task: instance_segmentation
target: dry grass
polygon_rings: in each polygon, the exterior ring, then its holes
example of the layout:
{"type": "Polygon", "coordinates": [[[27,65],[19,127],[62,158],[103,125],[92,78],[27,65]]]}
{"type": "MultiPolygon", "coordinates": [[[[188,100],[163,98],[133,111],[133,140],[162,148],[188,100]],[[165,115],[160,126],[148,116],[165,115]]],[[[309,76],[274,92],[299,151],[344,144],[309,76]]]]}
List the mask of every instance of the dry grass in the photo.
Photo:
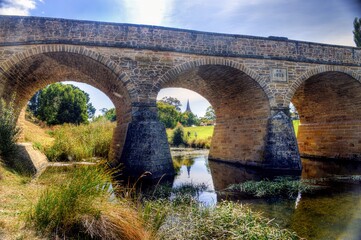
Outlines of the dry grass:
{"type": "Polygon", "coordinates": [[[144,225],[142,221],[139,217],[138,213],[131,204],[123,202],[125,203],[118,203],[115,205],[110,203],[104,204],[101,208],[104,213],[97,218],[90,216],[84,216],[82,219],[82,224],[86,230],[85,233],[92,237],[96,237],[101,239],[128,240],[141,240],[150,239],[150,234],[145,230],[144,225]]]}
{"type": "Polygon", "coordinates": [[[48,132],[53,130],[51,128],[45,127],[40,127],[40,126],[29,121],[25,120],[24,123],[23,127],[23,131],[26,143],[27,142],[31,142],[35,144],[35,145],[39,145],[45,148],[49,147],[53,144],[54,140],[54,138],[49,135],[48,132]]]}
{"type": "Polygon", "coordinates": [[[37,236],[34,230],[23,228],[25,226],[22,213],[35,201],[44,187],[31,181],[30,178],[21,176],[4,168],[3,166],[0,166],[0,172],[2,172],[2,178],[0,181],[0,239],[5,240],[22,239],[26,240],[27,239],[32,240],[43,239],[37,236]]]}

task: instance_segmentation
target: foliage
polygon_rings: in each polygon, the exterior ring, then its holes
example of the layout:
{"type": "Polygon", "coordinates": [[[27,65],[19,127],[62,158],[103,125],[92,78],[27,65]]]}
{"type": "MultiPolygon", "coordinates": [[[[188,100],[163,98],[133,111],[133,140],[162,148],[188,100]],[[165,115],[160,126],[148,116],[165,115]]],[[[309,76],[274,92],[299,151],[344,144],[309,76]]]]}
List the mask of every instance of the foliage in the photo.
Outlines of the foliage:
{"type": "Polygon", "coordinates": [[[178,99],[176,98],[165,96],[167,97],[163,97],[159,102],[163,102],[164,103],[175,107],[176,111],[180,112],[181,110],[181,108],[180,108],[182,105],[178,99]]]}
{"type": "Polygon", "coordinates": [[[212,106],[209,106],[206,110],[206,112],[204,118],[206,118],[208,120],[212,120],[212,121],[216,120],[216,117],[215,112],[212,106]]]}
{"type": "Polygon", "coordinates": [[[44,89],[35,94],[33,98],[29,101],[29,108],[40,120],[45,121],[50,125],[54,125],[66,123],[75,123],[73,124],[87,123],[89,118],[94,117],[95,109],[89,101],[89,97],[87,93],[72,85],[68,85],[60,83],[56,83],[48,86],[44,89]]]}
{"type": "Polygon", "coordinates": [[[95,166],[79,167],[68,173],[67,180],[57,185],[52,185],[45,190],[31,210],[27,213],[27,221],[29,226],[34,226],[37,231],[56,238],[60,237],[65,239],[69,237],[80,239],[145,239],[147,235],[135,210],[128,204],[120,202],[109,202],[112,193],[111,189],[112,175],[111,171],[101,165],[95,166]]]}
{"type": "Polygon", "coordinates": [[[78,161],[95,157],[106,158],[108,157],[115,124],[105,120],[101,121],[92,122],[89,124],[73,125],[67,124],[59,126],[53,131],[54,143],[52,147],[45,149],[45,153],[50,161],[78,161]]]}
{"type": "Polygon", "coordinates": [[[176,146],[180,146],[178,145],[184,144],[184,130],[182,126],[180,125],[176,127],[173,132],[172,139],[172,145],[176,146]]]}
{"type": "Polygon", "coordinates": [[[357,18],[357,16],[354,20],[353,24],[354,26],[354,32],[353,30],[354,37],[354,41],[357,47],[361,47],[361,18],[357,18]]]}
{"type": "Polygon", "coordinates": [[[101,110],[103,113],[104,117],[108,120],[112,122],[115,122],[116,120],[116,112],[115,108],[108,109],[104,108],[101,110]]]}
{"type": "Polygon", "coordinates": [[[185,112],[180,115],[179,121],[182,125],[187,127],[190,126],[196,125],[197,127],[200,123],[200,122],[199,118],[196,115],[191,112],[185,112]]]}
{"type": "Polygon", "coordinates": [[[18,138],[20,132],[20,128],[16,126],[17,122],[16,114],[14,107],[14,96],[8,104],[4,99],[0,99],[0,155],[2,159],[6,164],[11,165],[10,157],[16,150],[16,142],[18,138]]]}
{"type": "Polygon", "coordinates": [[[158,113],[158,117],[160,121],[164,124],[166,128],[174,128],[177,124],[179,118],[179,114],[181,114],[177,111],[175,106],[169,104],[162,101],[158,101],[157,103],[158,113]]]}
{"type": "Polygon", "coordinates": [[[292,198],[296,197],[300,193],[312,192],[318,187],[299,180],[295,180],[285,177],[277,178],[272,181],[268,180],[256,181],[247,181],[243,183],[238,184],[234,184],[225,189],[233,192],[244,193],[256,197],[273,197],[292,198]]]}

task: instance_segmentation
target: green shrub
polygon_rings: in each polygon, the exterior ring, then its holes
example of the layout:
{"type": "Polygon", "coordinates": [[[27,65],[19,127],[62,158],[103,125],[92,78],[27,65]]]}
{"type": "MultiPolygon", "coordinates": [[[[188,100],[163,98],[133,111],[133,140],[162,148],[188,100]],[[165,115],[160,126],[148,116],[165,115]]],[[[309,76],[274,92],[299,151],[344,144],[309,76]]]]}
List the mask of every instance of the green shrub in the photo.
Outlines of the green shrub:
{"type": "Polygon", "coordinates": [[[16,126],[17,120],[16,115],[14,107],[14,96],[8,104],[4,99],[0,99],[0,155],[5,164],[11,165],[10,157],[15,153],[16,149],[16,142],[18,138],[20,132],[20,128],[16,126]]]}
{"type": "Polygon", "coordinates": [[[176,127],[173,132],[172,139],[172,145],[176,146],[183,145],[185,143],[184,138],[184,130],[182,126],[180,125],[176,127]]]}
{"type": "Polygon", "coordinates": [[[108,157],[112,139],[115,124],[105,120],[103,121],[98,121],[87,124],[76,125],[66,124],[60,126],[53,131],[54,143],[52,147],[46,149],[45,153],[50,161],[79,161],[96,157],[105,159],[108,157]]]}

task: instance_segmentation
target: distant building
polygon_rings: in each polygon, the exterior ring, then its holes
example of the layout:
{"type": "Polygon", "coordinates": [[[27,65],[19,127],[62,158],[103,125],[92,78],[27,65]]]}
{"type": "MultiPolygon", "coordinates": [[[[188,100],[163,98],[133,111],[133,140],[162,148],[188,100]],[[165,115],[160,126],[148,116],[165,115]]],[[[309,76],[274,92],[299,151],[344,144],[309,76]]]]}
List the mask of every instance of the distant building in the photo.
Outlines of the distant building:
{"type": "Polygon", "coordinates": [[[187,101],[187,104],[185,112],[189,112],[192,113],[191,108],[190,110],[189,98],[187,101]]]}

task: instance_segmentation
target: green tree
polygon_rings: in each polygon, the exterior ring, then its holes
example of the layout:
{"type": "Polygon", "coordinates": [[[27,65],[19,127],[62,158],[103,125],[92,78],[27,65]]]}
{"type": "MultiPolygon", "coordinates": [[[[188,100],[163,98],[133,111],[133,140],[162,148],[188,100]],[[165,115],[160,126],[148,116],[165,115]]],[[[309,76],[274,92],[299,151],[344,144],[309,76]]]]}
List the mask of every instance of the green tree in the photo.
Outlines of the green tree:
{"type": "Polygon", "coordinates": [[[176,98],[165,96],[167,97],[163,97],[161,101],[160,99],[160,101],[170,105],[174,106],[177,111],[180,112],[181,110],[181,108],[180,108],[182,105],[178,99],[176,98]]]}
{"type": "Polygon", "coordinates": [[[206,112],[204,116],[204,118],[208,119],[206,120],[212,120],[210,121],[216,120],[216,117],[215,112],[212,106],[209,106],[206,110],[206,112]]]}
{"type": "Polygon", "coordinates": [[[93,116],[95,112],[95,109],[89,101],[89,97],[87,93],[72,85],[68,85],[60,83],[56,83],[48,86],[44,89],[39,92],[36,101],[31,101],[31,106],[30,111],[36,109],[35,113],[38,118],[43,121],[46,121],[48,125],[53,125],[67,123],[75,123],[73,124],[87,123],[89,118],[93,116]]]}
{"type": "Polygon", "coordinates": [[[101,109],[101,111],[102,112],[104,117],[108,120],[112,122],[116,121],[116,113],[115,108],[107,109],[108,108],[105,108],[101,109]]]}
{"type": "Polygon", "coordinates": [[[194,125],[198,126],[200,124],[200,120],[196,115],[191,112],[185,112],[180,115],[179,122],[184,126],[190,126],[194,125]]]}
{"type": "Polygon", "coordinates": [[[176,107],[167,103],[163,101],[158,101],[157,103],[158,113],[158,117],[160,121],[164,124],[166,128],[173,128],[177,125],[179,117],[179,113],[176,109],[176,107]]]}
{"type": "Polygon", "coordinates": [[[354,20],[353,24],[354,26],[354,32],[353,30],[354,37],[354,41],[357,47],[361,47],[361,18],[357,18],[357,16],[354,20]]]}
{"type": "Polygon", "coordinates": [[[180,126],[182,125],[178,126],[174,129],[172,137],[172,143],[174,146],[178,146],[182,144],[184,144],[184,130],[182,126],[180,126]]]}

